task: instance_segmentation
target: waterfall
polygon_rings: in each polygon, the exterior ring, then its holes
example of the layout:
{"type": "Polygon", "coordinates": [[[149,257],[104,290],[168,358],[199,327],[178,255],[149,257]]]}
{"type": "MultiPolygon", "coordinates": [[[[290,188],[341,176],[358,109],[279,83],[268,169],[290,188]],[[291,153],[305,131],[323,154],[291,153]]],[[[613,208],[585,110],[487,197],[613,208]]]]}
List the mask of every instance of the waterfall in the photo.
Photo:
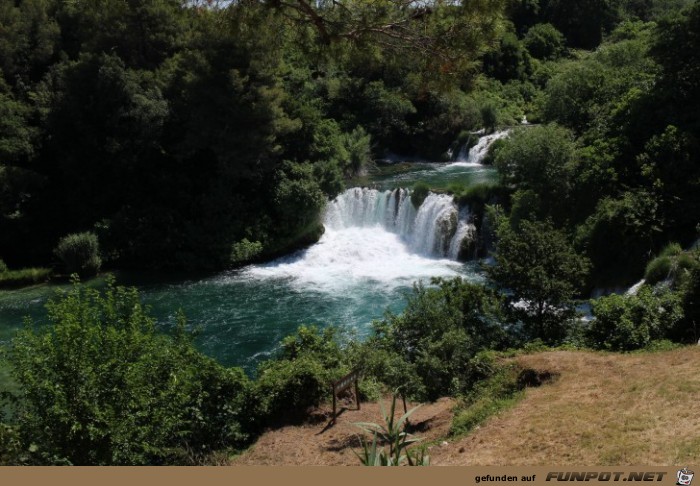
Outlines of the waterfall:
{"type": "Polygon", "coordinates": [[[487,154],[492,143],[497,140],[506,137],[510,132],[510,130],[503,130],[487,135],[481,137],[476,145],[467,150],[467,144],[462,146],[457,156],[456,162],[467,165],[480,165],[487,154]]]}
{"type": "Polygon", "coordinates": [[[417,210],[412,203],[409,189],[400,189],[381,191],[365,188],[353,188],[344,192],[328,205],[325,215],[324,224],[330,231],[358,227],[380,226],[386,230],[399,236],[412,252],[423,255],[437,257],[458,258],[464,239],[472,240],[476,229],[468,220],[468,210],[462,210],[461,214],[452,196],[430,193],[417,210]]]}

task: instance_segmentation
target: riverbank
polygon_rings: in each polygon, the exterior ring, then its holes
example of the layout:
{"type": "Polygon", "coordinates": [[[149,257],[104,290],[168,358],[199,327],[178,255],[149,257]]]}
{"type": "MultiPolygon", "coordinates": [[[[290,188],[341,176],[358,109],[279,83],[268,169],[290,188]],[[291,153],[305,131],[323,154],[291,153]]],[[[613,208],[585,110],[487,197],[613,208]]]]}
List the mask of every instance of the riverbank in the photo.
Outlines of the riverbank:
{"type": "MultiPolygon", "coordinates": [[[[512,407],[488,419],[469,435],[458,439],[449,438],[449,432],[455,401],[444,399],[425,405],[416,413],[415,422],[425,425],[415,434],[429,440],[432,465],[613,465],[624,466],[638,464],[673,465],[697,462],[700,457],[700,412],[695,401],[700,391],[700,346],[689,346],[669,351],[623,354],[586,351],[549,351],[516,357],[521,366],[550,374],[556,378],[540,387],[527,388],[521,400],[512,407]]],[[[359,461],[352,451],[358,450],[357,429],[350,424],[355,422],[379,420],[379,406],[375,403],[363,404],[360,412],[349,410],[340,415],[338,426],[324,431],[327,421],[312,418],[325,417],[323,407],[311,415],[312,419],[303,425],[290,426],[267,432],[245,453],[230,462],[234,465],[340,465],[358,465],[359,461]]]]}

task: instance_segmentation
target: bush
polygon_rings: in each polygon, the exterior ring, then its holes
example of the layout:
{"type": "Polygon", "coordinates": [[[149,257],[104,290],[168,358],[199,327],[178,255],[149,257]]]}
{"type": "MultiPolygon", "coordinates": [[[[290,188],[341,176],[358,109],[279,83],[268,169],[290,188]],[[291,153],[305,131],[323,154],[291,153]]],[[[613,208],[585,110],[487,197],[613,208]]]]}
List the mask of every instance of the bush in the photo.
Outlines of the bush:
{"type": "Polygon", "coordinates": [[[237,264],[242,264],[250,261],[257,256],[263,251],[263,246],[261,242],[257,241],[252,242],[244,238],[244,239],[233,244],[232,246],[230,258],[232,263],[237,264]]]}
{"type": "Polygon", "coordinates": [[[4,273],[8,271],[8,268],[4,261],[1,258],[0,261],[0,274],[4,273]]]}
{"type": "Polygon", "coordinates": [[[643,286],[636,295],[612,295],[592,301],[592,311],[595,318],[592,322],[586,334],[588,343],[593,348],[620,351],[629,351],[650,346],[653,341],[667,339],[673,336],[676,327],[683,317],[680,297],[676,293],[666,290],[655,292],[650,286],[643,286]]]}
{"type": "Polygon", "coordinates": [[[462,403],[456,408],[450,434],[454,436],[467,434],[490,417],[516,403],[522,394],[518,392],[523,388],[519,381],[522,369],[515,364],[503,365],[497,365],[490,353],[480,353],[475,361],[481,361],[484,377],[463,399],[462,403]]]}
{"type": "Polygon", "coordinates": [[[495,163],[496,155],[498,152],[506,143],[504,139],[495,139],[491,144],[488,150],[486,156],[482,160],[482,165],[492,165],[495,163]]]}
{"type": "Polygon", "coordinates": [[[76,273],[81,277],[88,277],[96,275],[101,266],[101,260],[98,240],[96,234],[88,232],[70,234],[60,239],[57,246],[54,250],[54,254],[60,259],[64,266],[66,273],[71,274],[76,273]]]}
{"type": "MultiPolygon", "coordinates": [[[[387,359],[395,370],[395,378],[408,374],[406,381],[415,391],[422,391],[423,395],[416,398],[433,400],[446,395],[461,393],[471,388],[481,377],[472,365],[471,360],[479,352],[485,349],[504,346],[507,339],[501,325],[501,299],[494,291],[482,286],[468,283],[460,279],[446,280],[436,279],[432,281],[438,288],[426,288],[421,285],[416,286],[403,314],[387,316],[383,323],[377,325],[377,330],[384,339],[375,344],[375,348],[384,347],[387,359]]],[[[391,383],[396,386],[404,383],[391,383]]]]}
{"type": "Polygon", "coordinates": [[[531,56],[543,60],[554,60],[560,57],[563,53],[565,49],[565,37],[555,27],[550,24],[537,24],[529,29],[523,40],[524,44],[531,56]]]}
{"type": "Polygon", "coordinates": [[[647,284],[653,285],[666,279],[670,276],[672,268],[672,262],[670,258],[665,256],[661,256],[650,261],[645,270],[645,279],[647,284]]]}
{"type": "Polygon", "coordinates": [[[0,273],[0,288],[14,288],[37,284],[47,281],[52,272],[51,269],[45,268],[26,268],[12,271],[9,270],[3,273],[0,273]]]}
{"type": "Polygon", "coordinates": [[[49,301],[47,305],[51,326],[37,332],[30,325],[14,339],[9,355],[14,377],[21,390],[14,415],[18,422],[22,449],[31,451],[31,463],[66,463],[78,465],[131,465],[182,462],[215,449],[240,445],[245,441],[249,381],[240,369],[227,369],[195,350],[190,338],[184,331],[184,317],[180,316],[178,330],[174,338],[156,333],[155,322],[141,304],[136,290],[115,286],[111,278],[103,292],[77,285],[69,292],[49,301]]]}
{"type": "Polygon", "coordinates": [[[258,398],[260,406],[258,413],[261,424],[274,426],[303,419],[309,408],[318,406],[325,399],[330,399],[330,386],[333,380],[341,377],[342,371],[327,369],[319,360],[308,355],[298,359],[266,362],[260,368],[255,386],[255,392],[258,398]]]}
{"type": "Polygon", "coordinates": [[[264,362],[258,370],[258,378],[255,384],[255,392],[258,398],[260,425],[280,425],[290,420],[298,420],[303,418],[310,407],[316,407],[325,399],[330,398],[330,384],[351,370],[344,362],[344,356],[339,341],[338,328],[330,327],[321,330],[314,326],[301,326],[295,335],[288,336],[282,342],[282,349],[278,359],[264,362]]]}
{"type": "Polygon", "coordinates": [[[426,183],[422,182],[417,182],[414,186],[411,195],[411,199],[413,206],[417,209],[421,206],[426,198],[430,192],[430,187],[426,183]]]}

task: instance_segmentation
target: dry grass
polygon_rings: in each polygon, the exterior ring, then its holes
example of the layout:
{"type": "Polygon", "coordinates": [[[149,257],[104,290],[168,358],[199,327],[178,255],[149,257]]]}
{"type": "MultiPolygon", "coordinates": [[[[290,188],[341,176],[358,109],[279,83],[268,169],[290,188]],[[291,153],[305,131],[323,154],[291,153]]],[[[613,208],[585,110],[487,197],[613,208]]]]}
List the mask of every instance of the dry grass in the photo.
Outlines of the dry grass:
{"type": "MultiPolygon", "coordinates": [[[[549,385],[526,389],[522,401],[491,418],[466,437],[430,447],[431,463],[435,465],[665,465],[696,464],[700,462],[700,346],[664,352],[626,355],[590,352],[555,351],[517,357],[522,367],[554,373],[559,377],[549,385]]],[[[316,420],[301,426],[291,426],[265,433],[252,448],[234,460],[233,465],[359,465],[353,451],[359,444],[353,422],[379,422],[380,414],[377,404],[363,404],[361,412],[348,411],[341,415],[336,426],[325,430],[327,409],[315,413],[316,420]]],[[[415,415],[416,422],[422,422],[422,430],[415,432],[434,445],[449,433],[454,402],[444,399],[433,404],[424,405],[415,415]]]]}
{"type": "MultiPolygon", "coordinates": [[[[359,435],[363,432],[352,423],[363,422],[381,422],[381,412],[378,403],[363,403],[360,411],[346,410],[339,416],[335,425],[328,427],[330,410],[326,407],[316,412],[308,423],[300,426],[289,426],[263,434],[253,447],[232,461],[232,465],[360,465],[359,460],[353,450],[359,451],[360,447],[359,435]]],[[[436,440],[446,435],[451,425],[454,401],[450,399],[442,399],[432,404],[426,404],[413,413],[410,420],[415,429],[414,433],[427,441],[436,440]]],[[[403,414],[403,406],[397,405],[397,417],[403,414]]],[[[391,399],[387,398],[384,402],[385,408],[389,409],[391,399]]],[[[416,404],[407,404],[410,408],[416,404]]]]}
{"type": "Polygon", "coordinates": [[[526,367],[558,373],[561,377],[551,385],[527,390],[525,398],[514,408],[489,421],[472,435],[432,452],[433,464],[458,465],[629,465],[637,464],[666,465],[697,463],[700,457],[700,347],[691,347],[667,352],[625,355],[585,352],[547,352],[517,358],[526,367]]]}

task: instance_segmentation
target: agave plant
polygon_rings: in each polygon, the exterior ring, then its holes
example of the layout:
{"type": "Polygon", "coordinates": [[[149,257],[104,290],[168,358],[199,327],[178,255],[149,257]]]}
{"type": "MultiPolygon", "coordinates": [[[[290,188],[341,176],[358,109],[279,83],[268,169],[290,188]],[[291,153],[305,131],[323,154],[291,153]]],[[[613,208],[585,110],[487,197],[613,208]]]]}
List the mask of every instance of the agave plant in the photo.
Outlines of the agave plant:
{"type": "Polygon", "coordinates": [[[402,465],[417,466],[429,466],[429,458],[424,447],[417,450],[408,450],[410,446],[422,440],[413,436],[405,431],[409,418],[421,405],[415,407],[408,411],[396,421],[395,416],[397,394],[394,394],[389,413],[385,410],[384,406],[380,403],[381,412],[384,420],[383,424],[369,423],[355,423],[355,425],[373,436],[371,443],[361,438],[362,452],[356,454],[364,466],[398,466],[402,465]],[[388,451],[383,447],[378,447],[379,443],[388,444],[388,451]]]}

